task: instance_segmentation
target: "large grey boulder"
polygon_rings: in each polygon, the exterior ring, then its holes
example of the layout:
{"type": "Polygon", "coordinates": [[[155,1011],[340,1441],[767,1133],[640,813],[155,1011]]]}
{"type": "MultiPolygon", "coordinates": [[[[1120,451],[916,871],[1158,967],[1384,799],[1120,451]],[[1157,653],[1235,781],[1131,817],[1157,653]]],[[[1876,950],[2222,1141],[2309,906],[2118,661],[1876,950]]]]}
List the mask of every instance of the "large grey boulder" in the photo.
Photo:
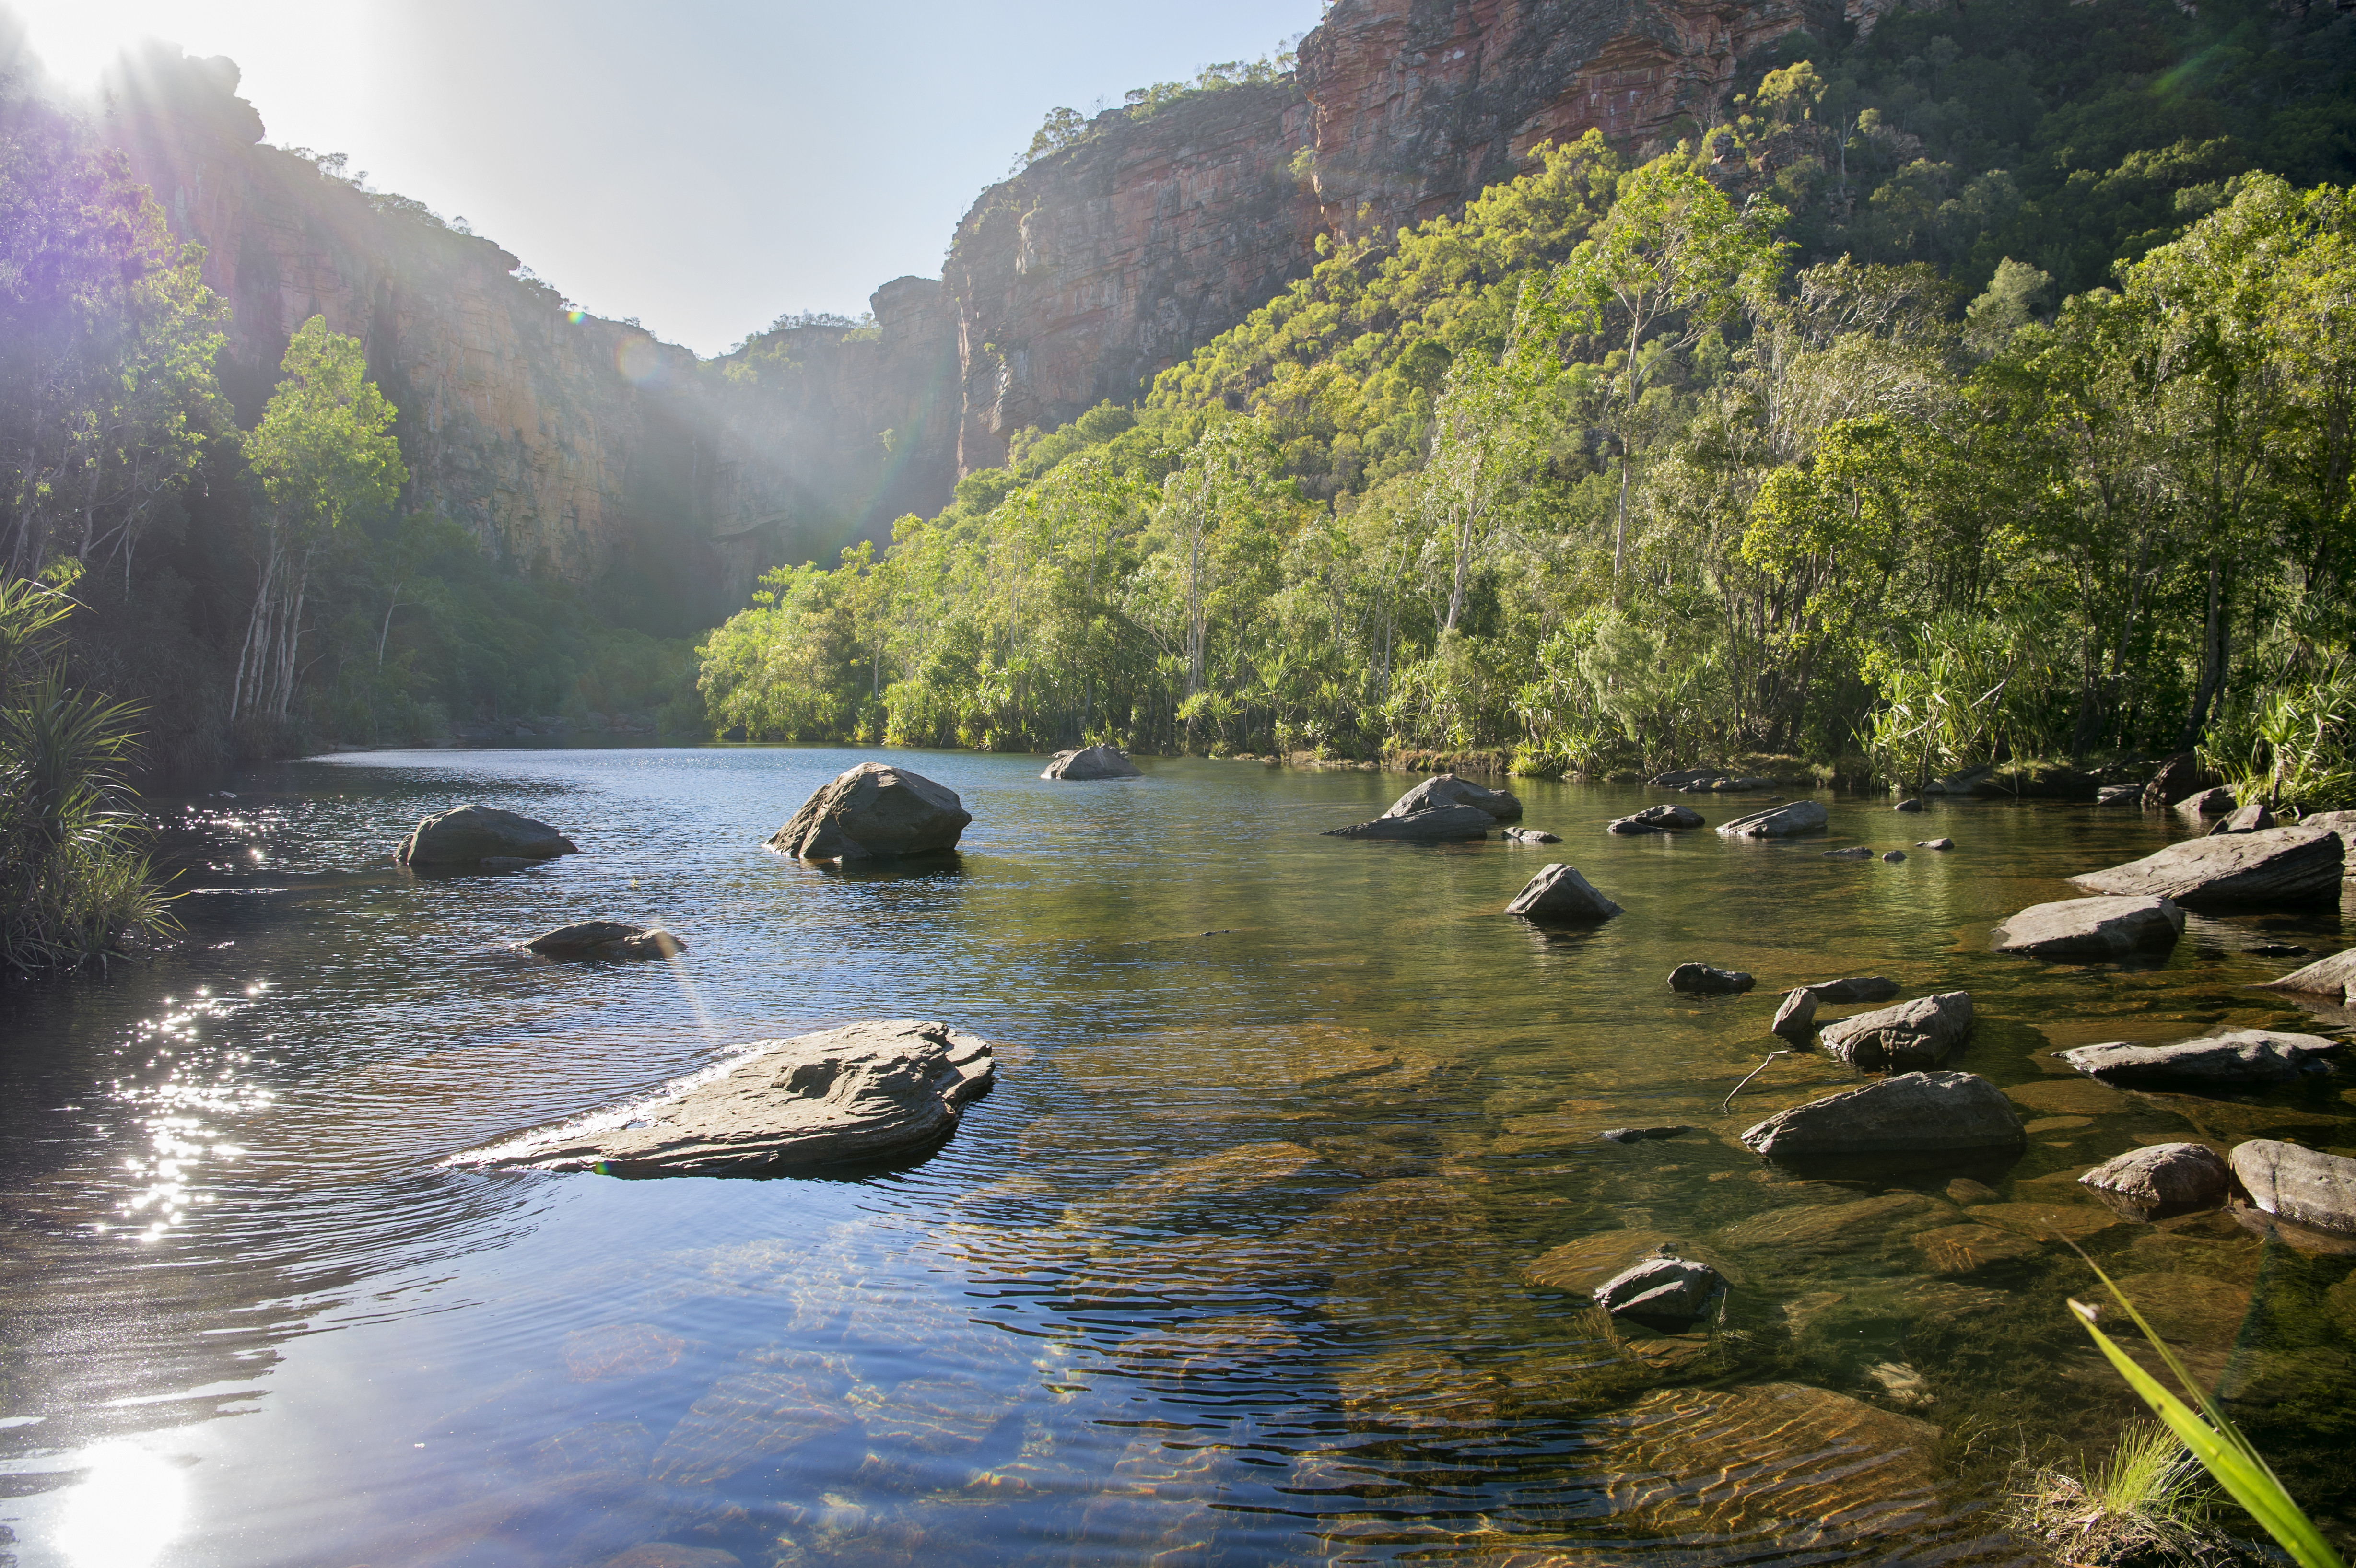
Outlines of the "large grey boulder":
{"type": "Polygon", "coordinates": [[[1622,908],[1597,890],[1571,866],[1557,863],[1545,866],[1507,906],[1506,912],[1536,920],[1575,922],[1601,922],[1622,912],[1622,908]]]}
{"type": "Polygon", "coordinates": [[[1438,807],[1400,816],[1387,816],[1366,822],[1325,831],[1323,836],[1382,841],[1436,842],[1483,838],[1496,825],[1496,818],[1478,805],[1462,805],[1438,807]]]}
{"type": "Polygon", "coordinates": [[[787,1040],[759,1042],[745,1052],[680,1081],[659,1095],[467,1151],[447,1162],[454,1165],[596,1171],[621,1176],[738,1176],[880,1160],[919,1151],[945,1138],[958,1124],[961,1106],[991,1087],[995,1066],[990,1043],[938,1022],[868,1020],[787,1040]]]}
{"type": "Polygon", "coordinates": [[[1668,986],[1682,993],[1703,995],[1730,995],[1745,993],[1754,987],[1755,978],[1749,973],[1720,968],[1696,962],[1686,962],[1676,965],[1668,976],[1668,986]]]}
{"type": "Polygon", "coordinates": [[[2104,1083],[2126,1087],[2184,1087],[2207,1090],[2244,1088],[2290,1082],[2322,1067],[2321,1058],[2341,1049],[2340,1042],[2322,1036],[2244,1029],[2157,1046],[2142,1046],[2126,1041],[2104,1042],[2056,1052],[2074,1069],[2104,1083]]]}
{"type": "Polygon", "coordinates": [[[2213,1150],[2199,1143],[2175,1142],[2145,1147],[2119,1155],[2079,1178],[2081,1183],[2145,1211],[2178,1211],[2221,1204],[2228,1193],[2232,1178],[2226,1161],[2213,1150]]]}
{"type": "Polygon", "coordinates": [[[1612,1316],[1625,1317],[1649,1328],[1679,1330],[1706,1317],[1727,1288],[1725,1279],[1708,1264],[1669,1256],[1644,1260],[1596,1288],[1594,1303],[1612,1316]]]}
{"type": "Polygon", "coordinates": [[[2341,841],[2343,851],[2343,869],[2352,877],[2356,877],[2356,809],[2309,814],[2299,819],[2298,826],[2332,832],[2341,841]]]}
{"type": "Polygon", "coordinates": [[[954,849],[971,817],[954,791],[906,769],[867,762],[846,771],[814,793],[766,842],[768,848],[796,859],[826,861],[889,859],[954,849]]]}
{"type": "Polygon", "coordinates": [[[1810,1042],[1815,1032],[1814,1020],[1818,1006],[1818,997],[1813,990],[1804,987],[1793,989],[1787,993],[1771,1025],[1771,1031],[1795,1048],[1804,1049],[1810,1042]]]}
{"type": "Polygon", "coordinates": [[[2175,803],[2173,808],[2179,816],[2196,822],[2211,817],[2229,816],[2236,808],[2237,803],[2231,790],[2222,785],[2216,785],[2198,792],[2175,803]]]}
{"type": "Polygon", "coordinates": [[[1826,1052],[1865,1071],[1936,1068],[1968,1036],[1972,1022],[1972,1003],[1968,992],[1957,991],[1935,995],[1853,1017],[1825,1026],[1819,1032],[1819,1042],[1826,1052]]]}
{"type": "Polygon", "coordinates": [[[2026,1143],[2022,1125],[2008,1099],[1988,1081],[1968,1072],[1931,1071],[1901,1074],[1777,1113],[1744,1132],[1741,1142],[1759,1154],[1785,1160],[1863,1156],[1936,1160],[1968,1154],[2019,1150],[2026,1143]]]}
{"type": "Polygon", "coordinates": [[[2269,982],[2262,987],[2319,996],[2356,1006],[2356,948],[2351,948],[2269,982]]]}
{"type": "Polygon", "coordinates": [[[1440,773],[1422,781],[1394,802],[1383,816],[1396,817],[1448,806],[1468,805],[1480,807],[1494,820],[1517,820],[1523,814],[1523,804],[1509,792],[1496,791],[1451,773],[1440,773]]]}
{"type": "Polygon", "coordinates": [[[1716,831],[1722,837],[1764,838],[1789,837],[1823,830],[1828,823],[1828,814],[1823,805],[1812,800],[1796,800],[1740,816],[1720,825],[1716,831]]]}
{"type": "Polygon", "coordinates": [[[395,853],[399,864],[434,868],[470,868],[486,860],[534,861],[578,852],[578,846],[549,825],[502,809],[469,805],[425,816],[395,853]]]}
{"type": "Polygon", "coordinates": [[[2100,893],[2167,897],[2189,908],[2301,902],[2339,896],[2344,851],[2340,838],[2328,827],[2297,826],[2244,834],[2178,841],[2142,859],[2072,878],[2077,885],[2100,893]]]}
{"type": "Polygon", "coordinates": [[[1108,744],[1097,744],[1057,752],[1040,776],[1044,779],[1076,782],[1142,777],[1141,773],[1123,752],[1108,744]]]}
{"type": "Polygon", "coordinates": [[[2254,1207],[2269,1214],[2319,1230],[2356,1236],[2356,1160],[2273,1140],[2250,1140],[2233,1147],[2231,1166],[2254,1207]]]}
{"type": "Polygon", "coordinates": [[[2254,802],[2239,807],[2219,821],[2211,830],[2212,836],[2250,833],[2275,827],[2277,823],[2269,806],[2265,802],[2254,802]]]}
{"type": "Polygon", "coordinates": [[[611,921],[589,921],[557,927],[524,944],[529,951],[559,959],[594,958],[623,960],[669,956],[685,950],[685,944],[667,931],[611,921]]]}
{"type": "Polygon", "coordinates": [[[2184,912],[2169,897],[2151,895],[2111,895],[2055,901],[2031,906],[2011,916],[1994,932],[1995,950],[2049,958],[2112,958],[2136,952],[2164,952],[2175,945],[2186,924],[2184,912]]]}
{"type": "Polygon", "coordinates": [[[1704,826],[1704,818],[1697,813],[1681,805],[1665,803],[1612,821],[1607,830],[1615,835],[1633,836],[1659,832],[1687,830],[1704,826]]]}

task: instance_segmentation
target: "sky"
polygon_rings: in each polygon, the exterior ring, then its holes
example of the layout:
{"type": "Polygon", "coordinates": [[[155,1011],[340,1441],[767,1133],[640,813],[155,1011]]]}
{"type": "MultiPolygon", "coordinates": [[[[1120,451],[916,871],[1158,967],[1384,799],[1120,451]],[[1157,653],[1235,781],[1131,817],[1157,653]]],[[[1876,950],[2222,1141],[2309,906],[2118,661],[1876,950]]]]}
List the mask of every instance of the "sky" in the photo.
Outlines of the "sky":
{"type": "Polygon", "coordinates": [[[584,309],[639,320],[659,336],[713,356],[790,310],[860,314],[880,283],[906,273],[937,277],[953,227],[985,186],[1005,176],[1051,107],[1092,111],[1152,81],[1189,79],[1205,64],[1271,55],[1318,21],[1321,0],[1191,0],[1182,5],[1076,0],[902,0],[895,4],[463,0],[0,0],[26,20],[35,49],[66,87],[88,90],[117,50],[144,35],[236,61],[272,144],[347,154],[372,188],[402,193],[497,241],[584,309]]]}

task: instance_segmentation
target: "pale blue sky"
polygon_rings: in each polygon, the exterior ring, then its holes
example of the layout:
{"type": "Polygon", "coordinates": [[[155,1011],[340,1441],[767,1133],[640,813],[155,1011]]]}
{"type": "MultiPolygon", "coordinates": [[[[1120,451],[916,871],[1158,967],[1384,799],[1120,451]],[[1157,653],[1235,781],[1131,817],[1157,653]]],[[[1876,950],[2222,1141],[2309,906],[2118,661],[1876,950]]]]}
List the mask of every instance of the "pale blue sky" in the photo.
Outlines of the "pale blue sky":
{"type": "Polygon", "coordinates": [[[1066,0],[752,5],[704,0],[655,6],[588,0],[0,0],[23,15],[42,56],[69,84],[87,86],[120,44],[145,34],[236,59],[272,143],[347,153],[375,187],[410,195],[502,244],[574,300],[601,315],[637,317],[660,336],[712,355],[787,310],[862,311],[873,286],[906,272],[937,276],[952,227],[984,185],[1003,176],[1050,107],[1118,103],[1124,90],[1192,76],[1203,64],[1266,55],[1317,22],[1321,0],[1202,0],[1166,7],[1066,0]]]}

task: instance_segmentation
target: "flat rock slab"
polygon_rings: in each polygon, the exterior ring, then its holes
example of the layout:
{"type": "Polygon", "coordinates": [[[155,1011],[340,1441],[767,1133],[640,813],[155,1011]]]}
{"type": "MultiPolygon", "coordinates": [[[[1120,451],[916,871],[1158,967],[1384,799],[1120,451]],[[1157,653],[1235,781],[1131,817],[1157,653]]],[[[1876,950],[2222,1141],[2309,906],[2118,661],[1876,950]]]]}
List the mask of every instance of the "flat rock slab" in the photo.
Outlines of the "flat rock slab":
{"type": "Polygon", "coordinates": [[[2050,958],[2113,958],[2138,952],[2165,952],[2173,947],[2184,930],[2185,913],[2171,899],[2156,895],[2111,895],[2061,901],[2031,906],[2010,917],[1993,933],[1996,951],[2050,958]]]}
{"type": "Polygon", "coordinates": [[[2232,1168],[2254,1206],[2265,1213],[2337,1235],[2356,1237],[2356,1160],[2271,1140],[2253,1140],[2236,1146],[2232,1152],[2232,1168]]]}
{"type": "Polygon", "coordinates": [[[1325,831],[1323,835],[1350,839],[1408,842],[1442,842],[1483,838],[1496,825],[1496,818],[1483,808],[1470,804],[1440,806],[1398,816],[1387,816],[1366,822],[1325,831]]]}
{"type": "Polygon", "coordinates": [[[1944,1275],[1961,1275],[1995,1264],[2018,1261],[2042,1253],[2040,1243],[2009,1231],[1975,1222],[1966,1222],[1918,1232],[1912,1239],[1933,1272],[1944,1275]]]}
{"type": "Polygon", "coordinates": [[[1622,912],[1622,908],[1599,891],[1571,866],[1557,863],[1545,866],[1509,904],[1505,912],[1535,920],[1571,922],[1601,922],[1622,912]]]}
{"type": "Polygon", "coordinates": [[[811,795],[792,816],[766,842],[768,848],[793,858],[821,861],[891,859],[954,849],[970,818],[955,792],[910,770],[870,762],[848,770],[811,795]]]}
{"type": "Polygon", "coordinates": [[[2231,1173],[2226,1160],[2204,1144],[2174,1142],[2148,1146],[2117,1156],[2078,1178],[2104,1199],[2126,1205],[2136,1217],[2153,1217],[2222,1205],[2230,1189],[2231,1173]]]}
{"type": "Polygon", "coordinates": [[[1442,807],[1466,805],[1479,807],[1494,820],[1517,820],[1523,814],[1523,803],[1510,793],[1494,790],[1451,773],[1440,773],[1422,781],[1401,796],[1383,814],[1387,817],[1402,816],[1442,807]]]}
{"type": "Polygon", "coordinates": [[[1823,830],[1828,823],[1828,814],[1822,805],[1810,799],[1786,803],[1731,819],[1717,827],[1719,835],[1732,837],[1766,838],[1790,837],[1823,830]]]}
{"type": "Polygon", "coordinates": [[[1681,805],[1665,804],[1651,807],[1615,820],[1609,825],[1608,831],[1616,835],[1635,836],[1652,833],[1689,830],[1703,827],[1706,821],[1699,814],[1681,805]]]}
{"type": "Polygon", "coordinates": [[[1972,1001],[1967,992],[1959,991],[1939,994],[1859,1015],[1825,1026],[1819,1032],[1819,1042],[1826,1052],[1864,1071],[1912,1069],[1941,1066],[1952,1051],[1968,1036],[1972,1023],[1972,1001]]]}
{"type": "Polygon", "coordinates": [[[395,852],[397,864],[449,869],[472,867],[487,860],[525,863],[578,852],[577,845],[547,824],[501,809],[470,805],[426,816],[395,852]]]}
{"type": "Polygon", "coordinates": [[[2356,1002],[2356,948],[2352,948],[2290,973],[2261,987],[2324,997],[2337,1001],[2356,1002]]]}
{"type": "Polygon", "coordinates": [[[873,1019],[783,1040],[766,1041],[678,1083],[663,1093],[460,1154],[446,1163],[455,1166],[600,1171],[619,1176],[741,1176],[875,1161],[922,1151],[956,1129],[962,1104],[987,1091],[993,1080],[994,1061],[989,1042],[937,1022],[873,1019]]]}
{"type": "Polygon", "coordinates": [[[1141,773],[1123,752],[1110,745],[1099,744],[1056,752],[1041,775],[1043,779],[1076,782],[1142,777],[1141,773]]]}
{"type": "Polygon", "coordinates": [[[2179,841],[2139,860],[2074,877],[2075,884],[2099,893],[2166,897],[2190,908],[2293,903],[2338,897],[2343,869],[2343,842],[2334,831],[2319,826],[2300,826],[2179,841]]]}
{"type": "Polygon", "coordinates": [[[573,923],[552,930],[525,944],[528,950],[551,958],[569,959],[586,958],[625,960],[669,956],[685,950],[685,944],[669,932],[612,921],[594,921],[573,923]]]}
{"type": "Polygon", "coordinates": [[[2143,1046],[2126,1041],[2104,1042],[2055,1053],[2074,1069],[2106,1083],[2132,1087],[2182,1087],[2195,1090],[2244,1088],[2286,1083],[2301,1077],[2321,1058],[2342,1048],[2338,1041],[2320,1036],[2254,1029],[2237,1030],[2157,1046],[2143,1046]]]}
{"type": "Polygon", "coordinates": [[[1503,830],[1503,837],[1511,841],[1526,845],[1546,845],[1562,842],[1558,835],[1540,829],[1526,827],[1509,827],[1503,830]]]}
{"type": "Polygon", "coordinates": [[[1702,995],[1730,995],[1747,992],[1755,985],[1755,977],[1748,973],[1719,968],[1699,963],[1688,962],[1677,965],[1669,975],[1667,982],[1670,987],[1682,993],[1702,995]]]}
{"type": "Polygon", "coordinates": [[[1691,1130],[1687,1125],[1631,1126],[1605,1129],[1597,1135],[1600,1139],[1627,1145],[1673,1138],[1691,1130]]]}
{"type": "Polygon", "coordinates": [[[1741,1142],[1761,1155],[1783,1160],[1866,1156],[1935,1160],[1960,1155],[2019,1151],[2027,1140],[2020,1121],[2004,1094],[1986,1080],[1969,1072],[1933,1071],[1901,1074],[1782,1111],[1745,1131],[1741,1142]]]}

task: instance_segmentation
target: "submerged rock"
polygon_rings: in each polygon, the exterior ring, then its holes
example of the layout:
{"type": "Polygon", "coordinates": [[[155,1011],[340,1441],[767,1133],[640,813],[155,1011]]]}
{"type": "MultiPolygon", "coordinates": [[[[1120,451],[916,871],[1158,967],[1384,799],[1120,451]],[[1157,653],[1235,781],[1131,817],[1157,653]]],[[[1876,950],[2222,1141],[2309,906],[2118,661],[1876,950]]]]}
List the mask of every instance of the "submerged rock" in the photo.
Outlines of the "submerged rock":
{"type": "Polygon", "coordinates": [[[1813,800],[1798,800],[1773,806],[1733,819],[1719,826],[1716,832],[1724,837],[1761,838],[1790,837],[1825,829],[1829,816],[1824,805],[1813,800]]]}
{"type": "Polygon", "coordinates": [[[558,927],[525,944],[528,950],[553,958],[634,959],[669,956],[685,950],[685,944],[667,931],[609,921],[591,921],[558,927]]]}
{"type": "Polygon", "coordinates": [[[1669,975],[1667,983],[1673,989],[1688,994],[1711,995],[1740,994],[1749,991],[1756,983],[1750,973],[1723,969],[1695,962],[1687,962],[1677,965],[1669,975]]]}
{"type": "Polygon", "coordinates": [[[2343,858],[2341,838],[2326,827],[2300,826],[2250,833],[2178,841],[2145,859],[2070,879],[2080,886],[2100,893],[2162,896],[2190,908],[2309,901],[2339,896],[2343,858]]]}
{"type": "Polygon", "coordinates": [[[1503,829],[1503,837],[1515,842],[1528,845],[1545,845],[1562,842],[1558,836],[1541,829],[1516,827],[1503,829]]]}
{"type": "Polygon", "coordinates": [[[1617,835],[1629,836],[1697,828],[1705,825],[1703,816],[1689,808],[1677,804],[1663,804],[1612,821],[1607,830],[1617,835]]]}
{"type": "Polygon", "coordinates": [[[510,861],[519,865],[578,852],[578,846],[549,825],[502,809],[469,805],[426,816],[395,852],[396,863],[430,868],[468,867],[490,860],[510,861]]]}
{"type": "Polygon", "coordinates": [[[1387,817],[1398,817],[1444,807],[1465,805],[1479,807],[1494,820],[1515,820],[1523,815],[1523,803],[1509,792],[1495,791],[1451,773],[1440,773],[1425,779],[1398,798],[1383,815],[1387,817]]]}
{"type": "Polygon", "coordinates": [[[1626,1145],[1673,1138],[1692,1130],[1685,1125],[1665,1125],[1661,1126],[1608,1128],[1598,1135],[1600,1139],[1626,1145]]]}
{"type": "Polygon", "coordinates": [[[1057,752],[1040,776],[1044,779],[1077,782],[1142,777],[1141,773],[1123,752],[1110,745],[1098,744],[1057,752]]]}
{"type": "Polygon", "coordinates": [[[1895,980],[1879,976],[1858,976],[1810,984],[1803,988],[1812,992],[1821,1002],[1837,1005],[1888,1000],[1897,996],[1901,987],[1895,980]]]}
{"type": "Polygon", "coordinates": [[[1868,846],[1854,846],[1842,848],[1822,852],[1824,858],[1862,859],[1871,858],[1873,853],[1868,846]]]}
{"type": "Polygon", "coordinates": [[[768,848],[796,859],[826,861],[889,859],[954,849],[971,817],[953,791],[910,770],[867,762],[848,770],[815,792],[766,842],[768,848]]]}
{"type": "Polygon", "coordinates": [[[1815,1036],[1814,1020],[1818,1006],[1818,996],[1814,990],[1804,987],[1793,989],[1787,993],[1771,1026],[1771,1031],[1795,1047],[1805,1048],[1815,1036]]]}
{"type": "Polygon", "coordinates": [[[2351,948],[2290,973],[2260,987],[2319,996],[2356,1005],[2356,948],[2351,948]]]}
{"type": "Polygon", "coordinates": [[[2118,1156],[2080,1177],[2080,1182],[2110,1198],[2119,1199],[2142,1216],[2222,1205],[2230,1187],[2231,1174],[2226,1160],[2203,1144],[2175,1142],[2145,1147],[2118,1156]]]}
{"type": "Polygon", "coordinates": [[[1904,1073],[1779,1112],[1742,1133],[1742,1143],[1762,1156],[1784,1160],[1862,1156],[1929,1160],[2019,1150],[2027,1140],[2021,1123],[2005,1095],[1985,1079],[1970,1072],[1933,1071],[1904,1073]]]}
{"type": "Polygon", "coordinates": [[[1470,805],[1440,806],[1400,816],[1386,816],[1370,821],[1325,831],[1323,836],[1367,840],[1409,842],[1442,842],[1483,838],[1497,822],[1487,810],[1470,805]]]}
{"type": "Polygon", "coordinates": [[[2273,1140],[2252,1140],[2236,1146],[2232,1152],[2232,1168],[2254,1206],[2265,1213],[2340,1235],[2356,1235],[2356,1160],[2273,1140]]]}
{"type": "Polygon", "coordinates": [[[1904,862],[1908,858],[1902,850],[1894,849],[1883,853],[1880,858],[1884,863],[1898,863],[1904,862]]]}
{"type": "Polygon", "coordinates": [[[1918,797],[1908,797],[1899,801],[1891,807],[1894,811],[1903,813],[1921,813],[1924,808],[1922,800],[1918,797]]]}
{"type": "Polygon", "coordinates": [[[2312,1035],[2245,1029],[2152,1047],[2125,1041],[2104,1042],[2055,1053],[2076,1070],[2106,1083],[2132,1087],[2233,1088],[2286,1083],[2322,1067],[2319,1058],[2341,1049],[2340,1041],[2312,1035]]]}
{"type": "Polygon", "coordinates": [[[1864,1071],[1941,1067],[1951,1051],[1967,1037],[1972,1024],[1972,1002],[1968,992],[1944,993],[1849,1018],[1828,1025],[1819,1031],[1819,1043],[1826,1051],[1864,1071]]]}
{"type": "Polygon", "coordinates": [[[1599,891],[1571,866],[1557,863],[1545,866],[1507,906],[1507,913],[1537,920],[1600,922],[1622,912],[1622,908],[1599,891]]]}
{"type": "Polygon", "coordinates": [[[1613,1316],[1625,1317],[1648,1327],[1680,1329],[1707,1316],[1726,1287],[1725,1280],[1709,1264],[1667,1256],[1643,1261],[1600,1286],[1594,1294],[1595,1304],[1613,1316]]]}
{"type": "Polygon", "coordinates": [[[742,1176],[889,1158],[926,1149],[956,1129],[963,1104],[988,1091],[995,1067],[989,1042],[940,1023],[873,1019],[787,1040],[758,1042],[745,1052],[688,1078],[659,1095],[466,1152],[446,1162],[455,1166],[600,1171],[619,1176],[742,1176]]]}
{"type": "Polygon", "coordinates": [[[1952,838],[1944,837],[1933,840],[1917,841],[1916,847],[1937,851],[1944,851],[1952,849],[1954,846],[1952,838]]]}
{"type": "Polygon", "coordinates": [[[2098,806],[2106,807],[2138,804],[2145,791],[2146,785],[2127,784],[2102,786],[2098,791],[2095,803],[2098,806]]]}
{"type": "Polygon", "coordinates": [[[2032,906],[2011,916],[1993,933],[1995,950],[2049,958],[2119,956],[2136,951],[2165,952],[2173,946],[2184,929],[2185,913],[2172,900],[2157,895],[2113,895],[2059,901],[2032,906]]]}

